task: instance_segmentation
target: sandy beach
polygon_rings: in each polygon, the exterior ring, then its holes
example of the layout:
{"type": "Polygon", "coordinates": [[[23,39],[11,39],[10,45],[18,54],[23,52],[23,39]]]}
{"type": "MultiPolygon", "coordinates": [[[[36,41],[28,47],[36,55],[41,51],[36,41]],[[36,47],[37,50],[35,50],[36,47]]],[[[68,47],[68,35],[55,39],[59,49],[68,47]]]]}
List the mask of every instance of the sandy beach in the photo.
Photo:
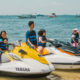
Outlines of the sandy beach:
{"type": "Polygon", "coordinates": [[[0,76],[0,80],[80,80],[80,70],[56,70],[54,71],[49,75],[45,77],[37,78],[33,78],[21,77],[22,78],[18,77],[14,77],[4,76],[0,76]]]}
{"type": "Polygon", "coordinates": [[[62,78],[60,79],[62,80],[80,80],[80,70],[57,70],[51,73],[57,75],[62,78]]]}

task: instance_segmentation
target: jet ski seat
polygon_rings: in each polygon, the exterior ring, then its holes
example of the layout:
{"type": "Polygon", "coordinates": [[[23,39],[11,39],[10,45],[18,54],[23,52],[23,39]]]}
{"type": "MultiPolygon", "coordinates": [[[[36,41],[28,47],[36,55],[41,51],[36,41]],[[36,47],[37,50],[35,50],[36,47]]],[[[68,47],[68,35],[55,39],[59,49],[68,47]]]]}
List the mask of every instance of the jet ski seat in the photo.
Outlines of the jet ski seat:
{"type": "MultiPolygon", "coordinates": [[[[45,55],[49,54],[48,49],[47,51],[44,47],[42,54],[40,55],[45,55]]],[[[25,46],[29,48],[30,49],[30,47],[24,42],[22,42],[21,45],[22,46],[24,47],[25,46]]],[[[31,49],[31,50],[36,51],[39,55],[38,49],[37,47],[36,50],[31,49]]]]}

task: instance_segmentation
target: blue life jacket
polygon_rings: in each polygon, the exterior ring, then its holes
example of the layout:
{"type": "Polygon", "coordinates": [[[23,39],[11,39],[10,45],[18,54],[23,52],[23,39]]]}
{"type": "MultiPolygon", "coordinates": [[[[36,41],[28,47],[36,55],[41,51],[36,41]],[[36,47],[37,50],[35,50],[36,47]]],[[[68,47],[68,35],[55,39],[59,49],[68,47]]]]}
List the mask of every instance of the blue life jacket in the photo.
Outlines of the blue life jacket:
{"type": "MultiPolygon", "coordinates": [[[[39,41],[39,37],[38,40],[38,46],[46,47],[46,43],[42,43],[39,41]]],[[[42,39],[44,41],[46,41],[46,37],[43,36],[42,39]]]]}
{"type": "MultiPolygon", "coordinates": [[[[7,45],[3,43],[4,39],[5,38],[0,37],[0,49],[5,50],[7,50],[7,45]]],[[[6,38],[7,40],[9,39],[7,38],[6,38]]]]}
{"type": "Polygon", "coordinates": [[[7,48],[6,44],[2,43],[0,43],[0,49],[5,50],[7,50],[7,48]]]}
{"type": "MultiPolygon", "coordinates": [[[[27,31],[26,35],[27,35],[29,36],[25,38],[27,38],[29,38],[30,42],[34,45],[37,45],[36,33],[33,29],[33,31],[27,31]]],[[[26,40],[26,42],[29,44],[27,40],[27,39],[26,40]]]]}
{"type": "MultiPolygon", "coordinates": [[[[78,44],[79,38],[79,34],[76,34],[74,38],[74,39],[78,44]]],[[[75,43],[74,42],[71,37],[71,43],[75,43]]],[[[73,35],[73,34],[72,33],[72,35],[73,35]]]]}

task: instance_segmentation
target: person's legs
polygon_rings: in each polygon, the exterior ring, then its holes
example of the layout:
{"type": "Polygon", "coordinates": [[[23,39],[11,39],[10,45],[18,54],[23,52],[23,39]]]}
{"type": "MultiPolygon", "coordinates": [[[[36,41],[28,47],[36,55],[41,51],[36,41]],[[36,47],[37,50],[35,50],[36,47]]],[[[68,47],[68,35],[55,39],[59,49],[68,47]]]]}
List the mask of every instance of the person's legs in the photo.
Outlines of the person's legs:
{"type": "Polygon", "coordinates": [[[43,50],[43,48],[44,47],[40,46],[38,48],[39,53],[41,54],[43,50]]]}
{"type": "Polygon", "coordinates": [[[72,45],[74,47],[76,47],[74,42],[72,45]]]}
{"type": "MultiPolygon", "coordinates": [[[[72,43],[72,46],[75,47],[76,47],[75,43],[72,43]]],[[[77,44],[78,46],[78,43],[77,44]]]]}

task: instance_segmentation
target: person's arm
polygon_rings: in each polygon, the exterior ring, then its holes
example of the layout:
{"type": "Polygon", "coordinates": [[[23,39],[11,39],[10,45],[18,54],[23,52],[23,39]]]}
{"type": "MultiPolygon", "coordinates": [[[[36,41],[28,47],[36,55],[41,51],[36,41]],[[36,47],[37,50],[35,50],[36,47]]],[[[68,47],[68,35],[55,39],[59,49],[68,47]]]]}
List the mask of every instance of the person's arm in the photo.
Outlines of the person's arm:
{"type": "Polygon", "coordinates": [[[76,43],[75,39],[74,38],[73,36],[72,38],[73,42],[76,43]]]}
{"type": "Polygon", "coordinates": [[[32,46],[34,47],[34,46],[30,41],[28,37],[27,39],[28,43],[32,46]]]}
{"type": "MultiPolygon", "coordinates": [[[[3,43],[3,39],[1,37],[0,40],[0,44],[3,43]]],[[[3,51],[0,47],[0,51],[3,52],[3,51]]]]}
{"type": "Polygon", "coordinates": [[[74,40],[75,36],[76,35],[72,35],[72,39],[74,43],[76,43],[75,38],[74,40]]]}
{"type": "Polygon", "coordinates": [[[1,39],[0,37],[0,43],[4,42],[3,41],[2,37],[1,39]]]}
{"type": "Polygon", "coordinates": [[[1,53],[2,52],[6,51],[7,50],[3,50],[0,48],[1,53]]]}
{"type": "Polygon", "coordinates": [[[79,31],[78,33],[78,45],[79,43],[79,31]]]}
{"type": "Polygon", "coordinates": [[[43,42],[42,37],[39,37],[40,42],[42,43],[46,43],[46,41],[44,41],[43,42]]]}
{"type": "Polygon", "coordinates": [[[26,37],[27,41],[30,45],[34,47],[34,45],[30,42],[29,37],[29,32],[27,30],[26,37]]]}
{"type": "Polygon", "coordinates": [[[41,43],[46,43],[46,41],[44,41],[40,40],[41,43]]]}
{"type": "Polygon", "coordinates": [[[0,47],[0,51],[4,51],[1,49],[0,47]]]}

